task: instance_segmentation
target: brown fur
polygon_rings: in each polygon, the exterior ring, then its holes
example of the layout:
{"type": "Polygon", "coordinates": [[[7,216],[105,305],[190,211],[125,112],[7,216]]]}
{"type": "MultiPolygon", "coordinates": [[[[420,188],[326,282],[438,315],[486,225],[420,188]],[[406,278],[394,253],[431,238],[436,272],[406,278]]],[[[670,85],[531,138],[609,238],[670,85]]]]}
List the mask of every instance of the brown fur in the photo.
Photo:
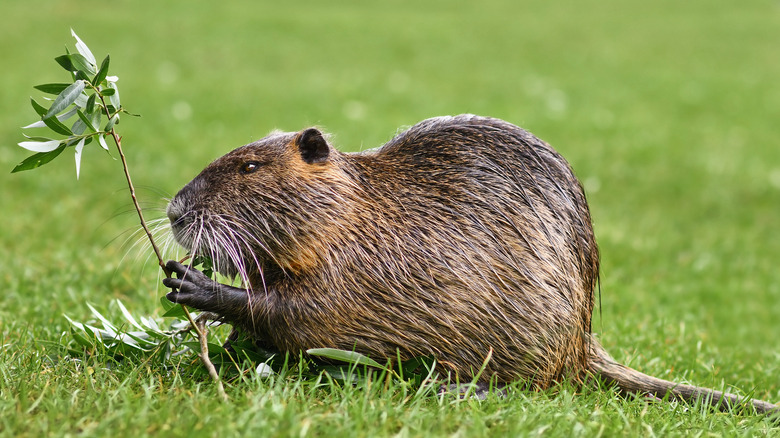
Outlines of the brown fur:
{"type": "MultiPolygon", "coordinates": [[[[253,337],[288,353],[320,347],[354,350],[380,360],[435,355],[442,368],[464,379],[476,374],[492,349],[492,357],[480,379],[506,382],[522,379],[541,389],[565,378],[582,379],[590,370],[630,391],[678,396],[670,382],[658,389],[631,385],[641,373],[623,372],[590,335],[595,288],[599,274],[599,257],[584,191],[565,160],[545,143],[520,128],[500,120],[467,115],[425,120],[374,151],[348,155],[331,148],[317,130],[275,134],[237,149],[212,163],[177,195],[168,208],[175,237],[191,251],[211,256],[217,269],[228,276],[240,275],[248,290],[216,292],[189,303],[216,313],[253,337]],[[253,172],[241,172],[245,163],[258,163],[253,172]]],[[[171,300],[187,303],[189,295],[172,293],[171,300]]],[[[181,282],[165,284],[188,291],[181,282]]]]}

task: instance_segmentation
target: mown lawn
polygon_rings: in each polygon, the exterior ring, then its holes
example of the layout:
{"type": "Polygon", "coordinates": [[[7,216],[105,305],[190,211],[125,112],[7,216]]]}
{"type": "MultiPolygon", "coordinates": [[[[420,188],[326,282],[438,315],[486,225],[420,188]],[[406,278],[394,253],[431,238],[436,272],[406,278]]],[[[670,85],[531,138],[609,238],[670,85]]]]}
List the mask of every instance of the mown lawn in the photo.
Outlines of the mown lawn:
{"type": "Polygon", "coordinates": [[[293,131],[315,124],[334,134],[330,140],[345,151],[382,145],[400,128],[431,116],[469,112],[502,118],[526,128],[555,146],[570,162],[586,186],[602,255],[601,307],[594,319],[594,329],[615,357],[651,375],[780,401],[780,237],[780,128],[780,5],[776,2],[571,1],[397,2],[238,2],[8,0],[2,5],[0,93],[0,292],[0,436],[229,436],[237,434],[271,436],[773,436],[780,432],[764,419],[672,404],[648,404],[599,389],[563,387],[544,393],[517,391],[505,399],[455,401],[399,385],[371,384],[354,388],[284,376],[229,383],[230,403],[222,404],[193,357],[166,367],[138,359],[116,363],[106,357],[68,357],[60,346],[67,341],[67,316],[83,322],[91,317],[87,302],[119,320],[113,299],[121,299],[134,315],[159,315],[159,274],[147,254],[131,250],[125,241],[137,227],[118,164],[97,148],[85,150],[80,180],[76,181],[72,160],[61,158],[41,170],[11,175],[9,170],[26,156],[19,128],[35,120],[28,103],[32,85],[68,79],[52,59],[73,43],[68,29],[74,28],[98,56],[111,53],[113,73],[119,75],[123,104],[143,118],[124,118],[120,126],[131,167],[149,215],[161,217],[165,201],[213,158],[276,129],[293,131]]]}

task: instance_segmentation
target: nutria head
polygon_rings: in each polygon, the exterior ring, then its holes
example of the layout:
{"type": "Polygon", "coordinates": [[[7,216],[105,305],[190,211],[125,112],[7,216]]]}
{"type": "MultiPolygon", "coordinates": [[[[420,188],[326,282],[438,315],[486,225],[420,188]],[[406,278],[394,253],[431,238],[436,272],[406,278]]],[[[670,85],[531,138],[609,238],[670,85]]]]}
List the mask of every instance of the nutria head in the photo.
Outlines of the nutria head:
{"type": "Polygon", "coordinates": [[[214,161],[180,191],[168,205],[167,212],[175,239],[194,255],[204,255],[211,258],[217,271],[229,277],[240,274],[246,285],[253,273],[257,273],[270,263],[284,268],[286,262],[306,238],[307,230],[322,221],[319,210],[333,204],[334,191],[329,189],[340,176],[336,163],[340,154],[332,148],[318,129],[310,128],[297,133],[274,133],[258,141],[238,148],[214,161]]]}

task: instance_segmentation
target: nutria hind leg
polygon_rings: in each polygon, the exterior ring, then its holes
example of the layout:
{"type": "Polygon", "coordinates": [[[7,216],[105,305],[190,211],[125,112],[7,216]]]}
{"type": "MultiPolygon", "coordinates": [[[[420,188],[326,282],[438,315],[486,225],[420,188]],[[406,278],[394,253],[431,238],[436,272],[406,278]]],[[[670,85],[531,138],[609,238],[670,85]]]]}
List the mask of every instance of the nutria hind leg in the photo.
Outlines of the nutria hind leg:
{"type": "Polygon", "coordinates": [[[460,398],[473,398],[479,400],[486,400],[491,392],[499,397],[505,397],[508,391],[507,384],[500,382],[479,382],[442,384],[439,389],[437,395],[451,395],[460,398]]]}
{"type": "Polygon", "coordinates": [[[234,327],[229,334],[222,346],[230,355],[238,354],[236,348],[240,351],[249,351],[266,360],[272,357],[281,355],[281,352],[268,340],[247,335],[246,333],[234,327]],[[234,348],[234,344],[238,347],[234,348]]]}

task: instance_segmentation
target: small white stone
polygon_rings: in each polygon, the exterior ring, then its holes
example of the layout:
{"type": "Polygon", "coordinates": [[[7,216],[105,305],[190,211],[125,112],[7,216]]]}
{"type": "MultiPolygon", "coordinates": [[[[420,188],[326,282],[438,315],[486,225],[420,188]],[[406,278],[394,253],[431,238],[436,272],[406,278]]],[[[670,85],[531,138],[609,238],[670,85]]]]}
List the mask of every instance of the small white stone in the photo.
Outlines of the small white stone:
{"type": "Polygon", "coordinates": [[[256,370],[256,374],[260,377],[268,377],[274,374],[274,372],[272,368],[266,363],[262,363],[257,366],[256,370]]]}

